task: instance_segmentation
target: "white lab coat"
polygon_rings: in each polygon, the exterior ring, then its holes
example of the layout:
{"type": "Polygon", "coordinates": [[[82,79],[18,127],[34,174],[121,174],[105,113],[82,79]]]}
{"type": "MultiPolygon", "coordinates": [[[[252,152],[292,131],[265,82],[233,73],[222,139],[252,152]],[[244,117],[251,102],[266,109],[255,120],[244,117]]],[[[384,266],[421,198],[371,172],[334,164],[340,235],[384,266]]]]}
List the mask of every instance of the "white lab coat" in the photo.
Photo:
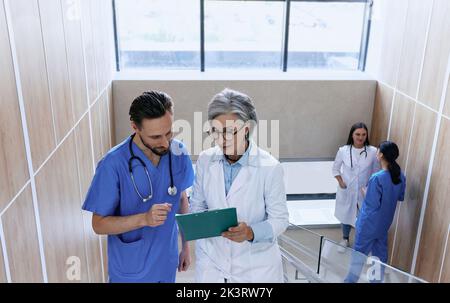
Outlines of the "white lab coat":
{"type": "Polygon", "coordinates": [[[369,179],[373,173],[379,171],[380,167],[379,163],[376,157],[377,148],[371,146],[367,146],[367,159],[364,153],[361,155],[352,147],[353,163],[353,169],[351,168],[350,153],[350,146],[347,145],[340,148],[337,153],[334,163],[332,172],[334,177],[340,175],[343,179],[348,188],[343,189],[338,185],[336,196],[335,216],[341,223],[349,225],[355,226],[358,209],[361,207],[364,197],[361,189],[366,187],[369,179]]]}
{"type": "Polygon", "coordinates": [[[273,242],[253,243],[246,241],[238,244],[223,237],[208,238],[196,241],[196,282],[223,283],[225,278],[230,282],[283,282],[283,271],[280,251],[276,237],[285,231],[288,225],[288,214],[282,167],[278,161],[265,151],[259,148],[252,142],[250,146],[250,152],[248,164],[243,166],[234,180],[227,196],[225,194],[225,189],[223,169],[223,154],[219,147],[211,148],[200,154],[196,166],[196,176],[190,201],[191,205],[191,212],[197,212],[209,209],[215,209],[233,207],[237,208],[238,221],[252,225],[267,220],[273,232],[273,242]]]}

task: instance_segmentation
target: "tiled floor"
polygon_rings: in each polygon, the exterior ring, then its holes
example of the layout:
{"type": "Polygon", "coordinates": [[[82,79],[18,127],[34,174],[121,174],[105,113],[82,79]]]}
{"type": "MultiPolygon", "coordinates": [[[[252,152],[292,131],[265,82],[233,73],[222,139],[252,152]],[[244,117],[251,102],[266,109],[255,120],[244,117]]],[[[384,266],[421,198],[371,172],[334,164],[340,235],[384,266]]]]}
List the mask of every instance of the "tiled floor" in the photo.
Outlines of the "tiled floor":
{"type": "Polygon", "coordinates": [[[334,216],[335,200],[303,200],[299,201],[289,201],[287,202],[289,214],[289,221],[291,224],[303,226],[326,225],[337,225],[340,223],[334,216]]]}

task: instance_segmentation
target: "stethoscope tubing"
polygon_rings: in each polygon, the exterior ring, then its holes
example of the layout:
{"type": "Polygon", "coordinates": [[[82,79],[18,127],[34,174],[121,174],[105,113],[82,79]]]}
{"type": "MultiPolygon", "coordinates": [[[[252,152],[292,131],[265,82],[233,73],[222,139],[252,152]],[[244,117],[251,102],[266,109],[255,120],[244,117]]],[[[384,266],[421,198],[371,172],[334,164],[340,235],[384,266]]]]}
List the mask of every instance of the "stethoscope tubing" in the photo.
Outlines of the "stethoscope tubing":
{"type": "MultiPolygon", "coordinates": [[[[153,195],[153,188],[149,172],[148,171],[147,166],[143,160],[139,157],[134,154],[132,147],[132,143],[136,133],[130,136],[129,147],[129,151],[131,156],[128,161],[128,165],[130,176],[132,180],[133,186],[136,192],[143,202],[147,202],[148,200],[152,199],[153,195]],[[133,159],[139,161],[143,167],[148,179],[149,183],[150,193],[148,197],[143,197],[139,191],[136,185],[135,180],[132,169],[132,163],[133,159]]],[[[169,166],[170,182],[170,186],[168,189],[168,194],[172,196],[176,195],[177,191],[176,187],[174,185],[173,175],[172,168],[172,157],[170,149],[168,153],[169,155],[169,166]]],[[[169,145],[170,147],[170,142],[169,145]]]]}
{"type": "MultiPolygon", "coordinates": [[[[365,158],[367,159],[368,156],[367,151],[367,145],[364,145],[364,150],[360,152],[360,154],[361,156],[364,152],[365,154],[365,158]]],[[[353,168],[352,150],[353,146],[351,143],[350,148],[350,154],[351,168],[353,168]]]]}

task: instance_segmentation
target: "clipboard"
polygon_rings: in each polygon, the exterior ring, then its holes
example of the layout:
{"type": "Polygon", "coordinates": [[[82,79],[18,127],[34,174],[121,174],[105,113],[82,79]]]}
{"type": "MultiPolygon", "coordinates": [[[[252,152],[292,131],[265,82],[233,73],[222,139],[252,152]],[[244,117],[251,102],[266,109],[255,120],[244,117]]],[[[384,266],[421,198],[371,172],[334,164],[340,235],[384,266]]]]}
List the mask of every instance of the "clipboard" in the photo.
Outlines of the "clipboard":
{"type": "Polygon", "coordinates": [[[176,214],[175,218],[181,231],[183,234],[185,240],[188,241],[221,236],[222,232],[227,231],[230,227],[234,227],[238,225],[236,208],[226,208],[222,209],[208,210],[203,212],[187,214],[176,214]]]}

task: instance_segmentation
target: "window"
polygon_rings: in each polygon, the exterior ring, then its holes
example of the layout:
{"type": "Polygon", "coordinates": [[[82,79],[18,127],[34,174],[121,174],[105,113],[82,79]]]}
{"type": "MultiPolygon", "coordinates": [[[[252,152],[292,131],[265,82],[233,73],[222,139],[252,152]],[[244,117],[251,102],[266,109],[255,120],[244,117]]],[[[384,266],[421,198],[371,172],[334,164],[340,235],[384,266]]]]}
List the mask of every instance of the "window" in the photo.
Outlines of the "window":
{"type": "Polygon", "coordinates": [[[234,68],[245,69],[260,68],[279,69],[281,61],[282,47],[283,17],[284,3],[280,1],[205,1],[205,62],[206,68],[234,68]]]}
{"type": "Polygon", "coordinates": [[[115,4],[117,24],[116,30],[118,39],[120,69],[198,69],[200,62],[200,53],[199,49],[200,41],[200,6],[198,0],[116,0],[115,4]]]}
{"type": "Polygon", "coordinates": [[[364,70],[370,20],[371,0],[265,0],[242,1],[230,0],[113,0],[115,9],[115,21],[118,62],[118,70],[142,69],[169,70],[258,69],[276,70],[315,69],[344,70],[364,70]]]}
{"type": "Polygon", "coordinates": [[[292,2],[291,6],[289,30],[289,45],[288,68],[304,68],[327,69],[354,70],[358,69],[360,57],[361,41],[363,31],[365,3],[296,2],[292,2]]]}

